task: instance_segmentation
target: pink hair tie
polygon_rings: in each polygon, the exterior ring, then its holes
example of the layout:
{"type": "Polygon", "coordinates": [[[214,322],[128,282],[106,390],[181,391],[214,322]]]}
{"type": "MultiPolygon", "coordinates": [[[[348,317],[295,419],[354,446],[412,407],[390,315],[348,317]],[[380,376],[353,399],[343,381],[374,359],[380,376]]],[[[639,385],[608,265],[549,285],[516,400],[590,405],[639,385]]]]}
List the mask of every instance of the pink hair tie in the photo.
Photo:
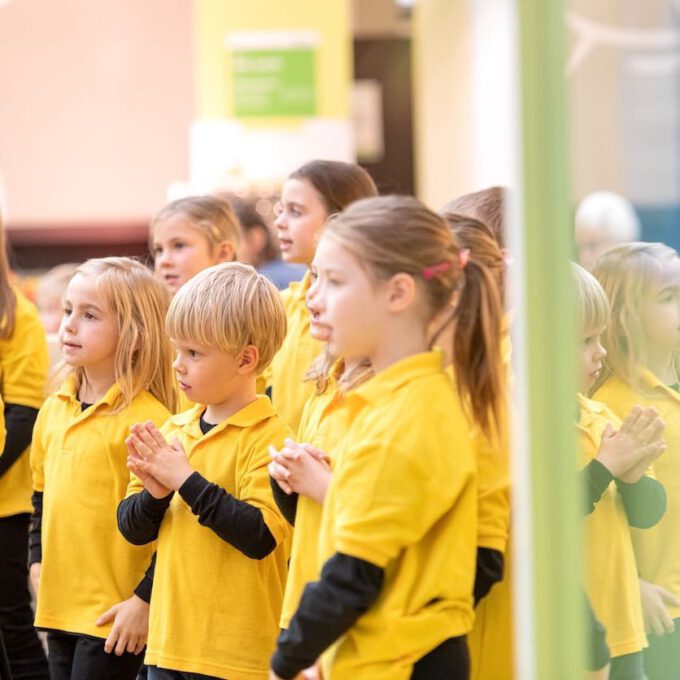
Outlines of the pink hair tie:
{"type": "Polygon", "coordinates": [[[461,269],[465,269],[469,261],[470,251],[468,248],[459,250],[458,257],[459,265],[461,269]]]}
{"type": "Polygon", "coordinates": [[[442,274],[448,272],[451,268],[453,263],[449,260],[445,260],[441,262],[425,268],[422,272],[422,275],[425,280],[430,280],[435,278],[442,274]]]}

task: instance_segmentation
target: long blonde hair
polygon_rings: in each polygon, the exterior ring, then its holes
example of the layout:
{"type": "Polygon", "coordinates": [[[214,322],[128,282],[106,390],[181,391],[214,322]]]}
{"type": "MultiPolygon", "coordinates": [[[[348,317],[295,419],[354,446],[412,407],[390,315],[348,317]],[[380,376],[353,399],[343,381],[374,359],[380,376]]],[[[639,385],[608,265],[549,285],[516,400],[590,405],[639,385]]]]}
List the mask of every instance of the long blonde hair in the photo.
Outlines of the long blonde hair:
{"type": "Polygon", "coordinates": [[[304,381],[315,382],[316,394],[323,394],[328,388],[330,380],[335,378],[339,392],[343,394],[357,387],[374,375],[370,361],[365,359],[347,368],[344,359],[336,357],[331,353],[327,344],[321,353],[313,362],[304,377],[304,381]]]}
{"type": "Polygon", "coordinates": [[[428,324],[449,306],[454,292],[459,292],[458,303],[445,323],[455,323],[452,352],[454,373],[462,403],[470,410],[472,418],[487,436],[501,423],[505,390],[504,371],[502,367],[500,344],[503,310],[497,284],[492,273],[480,262],[468,262],[465,267],[463,251],[445,219],[414,198],[401,196],[389,196],[364,199],[353,204],[327,225],[322,238],[333,239],[350,251],[376,280],[386,280],[398,273],[410,274],[422,289],[428,324]]]}
{"type": "MultiPolygon", "coordinates": [[[[172,368],[173,352],[170,341],[165,331],[165,317],[169,302],[169,294],[144,265],[128,257],[108,257],[88,260],[77,268],[76,274],[95,277],[97,291],[107,309],[115,316],[119,337],[114,360],[115,379],[120,388],[121,395],[111,408],[111,412],[116,413],[126,408],[140,391],[146,390],[174,413],[177,406],[176,384],[172,368]]],[[[72,371],[78,390],[85,381],[85,373],[82,367],[75,367],[72,371]]]]}
{"type": "MultiPolygon", "coordinates": [[[[610,321],[603,336],[603,344],[607,352],[603,371],[595,389],[603,384],[609,376],[614,375],[641,391],[646,391],[640,379],[642,368],[647,365],[648,358],[645,343],[645,333],[640,314],[642,302],[651,294],[652,286],[660,280],[663,262],[679,257],[674,249],[660,243],[633,242],[617,246],[600,257],[593,270],[593,274],[600,283],[608,297],[611,308],[610,321]]],[[[680,376],[680,352],[676,352],[674,359],[676,370],[680,376]]]]}

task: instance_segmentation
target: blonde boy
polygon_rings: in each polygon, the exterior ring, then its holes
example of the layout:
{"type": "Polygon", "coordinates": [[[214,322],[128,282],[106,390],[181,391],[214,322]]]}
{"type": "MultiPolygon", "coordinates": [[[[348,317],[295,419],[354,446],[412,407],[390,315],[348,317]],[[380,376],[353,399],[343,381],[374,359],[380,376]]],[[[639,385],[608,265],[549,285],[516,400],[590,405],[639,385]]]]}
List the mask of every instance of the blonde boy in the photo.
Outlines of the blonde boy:
{"type": "Polygon", "coordinates": [[[611,658],[610,680],[644,680],[641,650],[647,646],[640,599],[636,563],[629,527],[648,528],[656,524],[666,511],[666,497],[663,488],[648,472],[650,464],[664,452],[665,446],[662,436],[664,426],[655,409],[634,408],[622,422],[603,404],[586,398],[601,373],[606,353],[601,344],[601,336],[609,320],[609,305],[606,294],[595,278],[579,265],[573,265],[572,273],[575,286],[580,337],[579,342],[580,393],[577,397],[580,415],[577,423],[586,493],[585,539],[587,557],[586,588],[595,616],[604,625],[611,658]]]}
{"type": "Polygon", "coordinates": [[[150,680],[187,678],[191,674],[233,680],[267,679],[269,655],[275,644],[286,575],[285,545],[288,528],[271,495],[268,472],[270,444],[279,449],[292,432],[273,410],[269,398],[256,395],[255,377],[268,366],[286,334],[286,315],[276,288],[249,266],[227,262],[200,272],[178,291],[168,313],[166,328],[177,349],[175,368],[180,387],[196,405],[192,409],[170,418],[159,431],[149,423],[135,426],[127,442],[132,479],[126,497],[118,509],[119,530],[135,545],[158,539],[146,659],[150,680]]]}

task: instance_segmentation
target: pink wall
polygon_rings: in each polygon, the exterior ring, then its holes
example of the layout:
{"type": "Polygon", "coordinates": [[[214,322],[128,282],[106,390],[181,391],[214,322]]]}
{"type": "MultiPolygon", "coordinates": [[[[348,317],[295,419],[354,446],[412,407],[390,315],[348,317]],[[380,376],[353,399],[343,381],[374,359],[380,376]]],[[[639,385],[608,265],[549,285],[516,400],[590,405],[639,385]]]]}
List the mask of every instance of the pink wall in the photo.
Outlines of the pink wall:
{"type": "Polygon", "coordinates": [[[0,174],[6,221],[10,227],[72,225],[93,220],[100,223],[145,220],[163,204],[168,184],[174,180],[187,180],[189,169],[188,131],[193,113],[192,0],[41,0],[0,0],[0,174]]]}

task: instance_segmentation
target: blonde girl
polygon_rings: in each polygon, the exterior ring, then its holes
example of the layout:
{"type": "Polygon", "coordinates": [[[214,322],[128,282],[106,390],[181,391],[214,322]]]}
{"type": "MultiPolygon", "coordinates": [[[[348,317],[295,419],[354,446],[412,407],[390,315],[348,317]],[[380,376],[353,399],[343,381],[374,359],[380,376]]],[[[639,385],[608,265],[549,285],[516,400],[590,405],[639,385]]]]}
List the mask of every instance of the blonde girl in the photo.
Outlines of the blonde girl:
{"type": "Polygon", "coordinates": [[[238,219],[230,204],[217,196],[204,195],[184,198],[169,203],[155,216],[150,225],[149,247],[154,260],[154,270],[157,277],[172,295],[185,283],[197,273],[215,264],[236,260],[240,238],[240,229],[238,219]]]}
{"type": "Polygon", "coordinates": [[[367,358],[376,375],[346,395],[349,407],[358,411],[334,453],[336,464],[324,503],[319,543],[320,580],[307,585],[288,629],[281,634],[272,662],[272,677],[291,678],[322,655],[323,677],[389,680],[432,677],[468,678],[469,664],[465,636],[472,627],[472,598],[477,538],[476,465],[470,443],[470,418],[487,434],[500,419],[503,381],[498,339],[502,315],[500,303],[485,306],[495,293],[486,291],[487,277],[468,277],[464,271],[465,257],[444,219],[411,197],[389,197],[360,200],[330,222],[322,236],[313,262],[317,278],[309,295],[318,328],[324,330],[331,352],[346,359],[367,358]],[[430,351],[429,328],[434,318],[448,309],[455,290],[461,291],[459,303],[447,315],[457,326],[452,351],[460,398],[454,392],[439,351],[430,351]]]}
{"type": "Polygon", "coordinates": [[[655,408],[665,422],[666,453],[654,464],[655,475],[666,489],[668,505],[666,514],[655,527],[644,532],[633,530],[633,540],[640,578],[643,613],[650,646],[645,651],[645,672],[649,680],[656,680],[674,677],[680,660],[680,544],[677,540],[677,530],[680,525],[680,357],[680,258],[675,250],[658,243],[629,243],[610,250],[597,261],[593,271],[608,296],[611,306],[611,319],[603,335],[603,345],[607,352],[595,399],[604,402],[621,419],[636,405],[655,408]]]}
{"type": "MultiPolygon", "coordinates": [[[[335,161],[315,160],[304,165],[291,174],[284,184],[281,199],[281,210],[275,222],[283,262],[302,264],[309,267],[315,254],[317,241],[330,215],[340,212],[354,201],[378,194],[375,184],[367,172],[357,165],[335,161]]],[[[323,344],[309,336],[310,323],[306,303],[306,295],[311,284],[311,273],[307,272],[301,282],[292,284],[282,293],[288,320],[288,331],[283,346],[276,356],[266,377],[267,386],[275,409],[297,431],[303,406],[314,390],[311,383],[303,384],[304,377],[313,360],[322,352],[323,344]]]]}
{"type": "MultiPolygon", "coordinates": [[[[273,451],[273,460],[270,467],[274,497],[282,513],[295,528],[280,624],[285,630],[296,610],[305,584],[315,579],[318,573],[316,558],[323,503],[331,476],[332,454],[342,438],[348,425],[356,414],[347,411],[344,395],[350,390],[356,388],[372,376],[370,364],[364,358],[347,362],[334,358],[327,346],[310,368],[305,379],[314,382],[316,389],[304,406],[296,441],[288,439],[282,451],[273,451]]],[[[312,317],[312,336],[322,340],[314,332],[315,323],[312,317]]]]}
{"type": "Polygon", "coordinates": [[[131,425],[141,420],[164,421],[176,405],[170,342],[163,330],[168,294],[145,266],[129,258],[111,257],[84,262],[78,269],[65,290],[60,337],[64,361],[70,372],[60,389],[47,399],[37,418],[31,452],[35,504],[30,571],[38,587],[36,626],[47,631],[51,680],[134,679],[141,664],[147,626],[150,583],[145,574],[151,563],[152,547],[131,547],[117,532],[115,512],[129,481],[125,440],[131,425]]]}
{"type": "Polygon", "coordinates": [[[29,522],[32,509],[31,498],[31,477],[28,451],[38,410],[43,403],[49,363],[45,334],[36,309],[17,289],[10,285],[5,233],[0,219],[0,394],[4,406],[6,436],[0,457],[0,544],[3,553],[0,563],[0,655],[4,645],[12,674],[34,680],[47,680],[48,672],[45,656],[33,626],[33,616],[28,581],[27,559],[29,522]]]}

